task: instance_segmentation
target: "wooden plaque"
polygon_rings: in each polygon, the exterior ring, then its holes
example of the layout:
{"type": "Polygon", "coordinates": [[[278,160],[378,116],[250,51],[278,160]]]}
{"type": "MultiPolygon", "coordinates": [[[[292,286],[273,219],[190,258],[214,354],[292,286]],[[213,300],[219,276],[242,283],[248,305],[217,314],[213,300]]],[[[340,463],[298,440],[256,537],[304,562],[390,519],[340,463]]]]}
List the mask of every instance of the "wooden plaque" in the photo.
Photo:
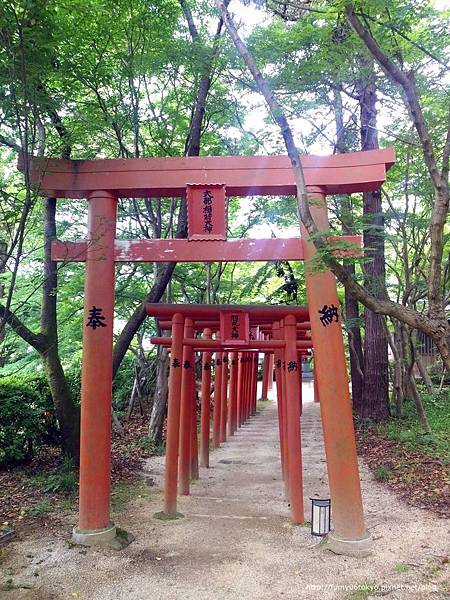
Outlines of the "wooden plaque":
{"type": "Polygon", "coordinates": [[[220,324],[221,340],[223,344],[230,345],[246,345],[249,340],[249,314],[241,311],[222,311],[220,314],[220,324]]]}
{"type": "Polygon", "coordinates": [[[214,240],[226,240],[226,229],[227,225],[225,188],[225,184],[187,184],[187,191],[188,236],[189,241],[214,240]]]}

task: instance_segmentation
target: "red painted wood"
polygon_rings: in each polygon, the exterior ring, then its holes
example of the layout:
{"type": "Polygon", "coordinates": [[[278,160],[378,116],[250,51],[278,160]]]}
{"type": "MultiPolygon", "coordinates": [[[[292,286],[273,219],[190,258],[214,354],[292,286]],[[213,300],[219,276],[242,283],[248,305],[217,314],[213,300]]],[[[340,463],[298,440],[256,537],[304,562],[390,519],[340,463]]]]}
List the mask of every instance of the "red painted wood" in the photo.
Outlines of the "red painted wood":
{"type": "Polygon", "coordinates": [[[263,364],[262,390],[261,395],[261,399],[267,399],[268,395],[269,378],[270,358],[270,353],[264,353],[263,364]]]}
{"type": "Polygon", "coordinates": [[[193,241],[220,240],[226,240],[227,236],[227,214],[225,192],[225,186],[221,184],[214,184],[207,186],[200,184],[187,184],[187,191],[188,240],[193,241]]]}
{"type": "MultiPolygon", "coordinates": [[[[295,194],[295,184],[290,162],[288,156],[221,156],[217,157],[183,157],[73,161],[67,160],[30,158],[32,181],[41,195],[72,198],[85,198],[90,191],[101,189],[110,191],[121,197],[184,197],[188,183],[201,183],[210,184],[220,182],[226,185],[228,195],[277,195],[295,194]]],[[[394,148],[325,156],[301,156],[307,186],[321,186],[326,194],[349,193],[378,189],[386,178],[386,172],[395,161],[394,148]]],[[[20,158],[18,166],[19,170],[24,170],[24,161],[20,158]]]]}
{"type": "MultiPolygon", "coordinates": [[[[190,304],[180,304],[146,303],[146,311],[148,316],[159,317],[166,319],[171,318],[176,311],[192,319],[207,319],[211,318],[218,319],[220,312],[225,310],[229,310],[229,305],[212,305],[190,304]]],[[[291,313],[298,320],[307,320],[309,317],[308,308],[304,306],[261,305],[237,305],[232,308],[238,309],[249,313],[251,319],[259,320],[268,319],[272,321],[282,319],[291,313]]]]}
{"type": "MultiPolygon", "coordinates": [[[[335,534],[339,539],[360,540],[367,535],[365,526],[351,402],[341,321],[333,320],[329,326],[324,327],[320,319],[320,311],[325,304],[336,306],[340,312],[335,276],[329,271],[312,272],[307,269],[305,279],[308,302],[311,314],[311,333],[313,338],[316,363],[315,366],[319,391],[324,443],[327,460],[328,481],[333,508],[333,522],[335,534]]],[[[311,210],[312,215],[319,229],[325,231],[329,228],[325,195],[316,192],[311,210]]],[[[305,248],[305,256],[308,261],[312,260],[317,253],[302,224],[305,248]]]]}
{"type": "Polygon", "coordinates": [[[229,370],[230,374],[229,389],[229,407],[228,432],[228,436],[233,436],[237,428],[237,389],[238,367],[238,352],[232,352],[229,356],[229,370]]]}
{"type": "MultiPolygon", "coordinates": [[[[287,239],[276,238],[272,239],[250,239],[219,241],[206,240],[198,243],[182,239],[130,240],[115,240],[115,262],[195,262],[237,261],[241,262],[273,260],[275,256],[279,260],[303,260],[303,251],[301,239],[297,238],[287,239]]],[[[62,262],[82,262],[86,260],[86,242],[65,242],[57,240],[52,243],[52,260],[62,262]]],[[[353,236],[354,240],[356,244],[361,244],[361,236],[353,236]]]]}
{"type": "MultiPolygon", "coordinates": [[[[219,340],[213,340],[194,338],[183,338],[183,346],[193,348],[198,351],[204,349],[219,350],[223,351],[228,350],[232,351],[237,349],[236,347],[222,344],[219,340]]],[[[257,340],[238,348],[248,350],[256,350],[273,351],[278,348],[283,348],[286,343],[282,340],[257,340]]],[[[172,342],[172,338],[166,337],[151,337],[150,342],[155,345],[160,345],[170,347],[172,342]]],[[[298,350],[305,350],[313,347],[311,339],[301,339],[296,342],[298,350]]]]}
{"type": "Polygon", "coordinates": [[[101,192],[91,195],[89,202],[88,233],[90,239],[89,252],[86,268],[83,326],[83,351],[81,397],[80,474],[80,484],[79,523],[81,531],[100,530],[110,526],[110,471],[111,459],[110,442],[111,432],[112,362],[115,272],[112,246],[115,235],[117,201],[110,194],[101,192]],[[101,312],[102,324],[94,327],[88,325],[95,307],[101,312]]]}
{"type": "Polygon", "coordinates": [[[245,345],[249,342],[249,314],[245,312],[237,310],[220,311],[220,327],[221,341],[223,345],[230,345],[234,346],[245,345]]]}
{"type": "Polygon", "coordinates": [[[219,447],[220,429],[221,405],[222,383],[221,385],[222,377],[222,354],[220,351],[215,353],[214,382],[214,398],[213,421],[212,448],[215,448],[219,447]]]}
{"type": "MultiPolygon", "coordinates": [[[[195,379],[193,367],[194,361],[194,352],[192,347],[188,347],[183,344],[182,360],[181,367],[182,371],[181,386],[180,427],[179,450],[178,471],[179,495],[190,495],[191,457],[192,394],[194,389],[192,384],[195,379]]],[[[191,319],[186,318],[184,325],[184,336],[193,336],[193,327],[191,319]]]]}
{"type": "Polygon", "coordinates": [[[171,515],[176,515],[177,511],[178,467],[179,437],[180,427],[181,388],[182,370],[182,344],[184,325],[184,317],[177,313],[173,315],[172,340],[170,362],[170,368],[168,398],[168,408],[166,442],[165,470],[164,487],[164,513],[171,515]]]}
{"type": "MultiPolygon", "coordinates": [[[[219,320],[203,320],[193,319],[196,331],[203,331],[204,328],[208,328],[219,329],[220,325],[219,320]]],[[[271,333],[274,319],[265,318],[258,320],[258,324],[262,333],[271,333]]],[[[304,321],[297,324],[298,335],[302,334],[308,331],[310,331],[311,327],[310,321],[304,321]]],[[[159,320],[159,325],[162,330],[170,330],[172,326],[171,321],[163,320],[159,320]]],[[[257,321],[250,319],[251,324],[252,323],[257,321]]]]}
{"type": "MultiPolygon", "coordinates": [[[[182,239],[129,240],[115,240],[114,258],[115,262],[123,263],[134,262],[216,262],[220,261],[241,262],[263,262],[273,260],[275,256],[279,260],[303,260],[304,256],[301,238],[274,238],[272,239],[250,239],[219,241],[206,240],[200,243],[195,243],[182,239]]],[[[86,242],[65,242],[57,240],[52,243],[52,260],[60,262],[84,262],[86,258],[86,242]]],[[[361,236],[341,236],[337,238],[333,238],[360,246],[362,240],[361,236]]],[[[340,256],[358,255],[358,249],[344,249],[334,254],[340,256]]]]}
{"type": "Polygon", "coordinates": [[[227,429],[228,407],[228,377],[229,373],[228,364],[228,353],[224,352],[222,355],[222,375],[221,384],[222,388],[221,395],[220,426],[219,442],[222,443],[227,441],[227,429]]]}
{"type": "MultiPolygon", "coordinates": [[[[277,406],[279,430],[280,452],[280,457],[282,477],[285,485],[285,494],[288,499],[288,491],[287,484],[288,480],[287,471],[286,444],[284,433],[285,425],[284,427],[285,416],[283,410],[283,400],[282,396],[283,392],[283,387],[281,367],[282,363],[282,353],[280,349],[276,349],[273,356],[274,358],[274,367],[277,397],[277,406]]],[[[280,322],[274,322],[272,326],[272,335],[274,339],[280,339],[280,322]]]]}
{"type": "Polygon", "coordinates": [[[239,351],[237,359],[238,370],[237,379],[237,428],[242,426],[243,419],[243,412],[244,392],[243,388],[244,366],[242,361],[243,353],[239,351]]]}
{"type": "MultiPolygon", "coordinates": [[[[209,351],[203,353],[202,360],[201,398],[201,425],[200,448],[200,466],[208,468],[209,466],[209,448],[210,426],[211,383],[211,367],[212,353],[209,351]]],[[[203,332],[203,336],[206,340],[211,338],[212,333],[210,328],[205,328],[203,332]]]]}

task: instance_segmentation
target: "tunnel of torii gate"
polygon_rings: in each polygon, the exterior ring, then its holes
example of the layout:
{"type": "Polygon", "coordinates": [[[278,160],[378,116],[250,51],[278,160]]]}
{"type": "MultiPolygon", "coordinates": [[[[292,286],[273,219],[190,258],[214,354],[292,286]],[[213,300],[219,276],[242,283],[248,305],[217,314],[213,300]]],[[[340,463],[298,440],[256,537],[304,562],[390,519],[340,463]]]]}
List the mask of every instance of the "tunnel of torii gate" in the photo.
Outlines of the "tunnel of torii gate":
{"type": "MultiPolygon", "coordinates": [[[[337,289],[333,273],[310,268],[316,251],[302,223],[299,237],[287,239],[251,239],[227,240],[227,196],[295,195],[296,187],[288,156],[225,156],[217,157],[154,158],[78,161],[21,157],[19,169],[28,170],[31,182],[41,195],[59,198],[88,198],[88,239],[77,242],[53,241],[52,259],[61,262],[86,262],[84,305],[81,409],[79,525],[72,532],[76,542],[86,544],[105,543],[116,537],[116,528],[110,518],[112,363],[115,269],[116,262],[188,262],[306,260],[305,278],[308,307],[279,306],[147,305],[147,313],[158,318],[171,337],[153,339],[155,343],[170,344],[170,368],[166,456],[164,514],[175,516],[177,493],[188,494],[190,478],[198,476],[197,418],[193,408],[193,372],[186,365],[193,365],[193,354],[201,351],[204,366],[215,353],[215,410],[212,427],[213,447],[232,434],[255,410],[257,355],[273,356],[278,404],[282,474],[294,524],[303,522],[300,426],[301,396],[299,357],[313,347],[333,516],[333,529],[328,542],[336,552],[359,555],[367,553],[372,541],[365,527],[337,289]],[[117,199],[128,198],[186,197],[188,212],[188,239],[116,240],[117,199]]],[[[301,156],[312,214],[319,230],[329,231],[326,195],[378,190],[395,160],[393,148],[321,157],[301,156]]],[[[204,369],[200,437],[200,466],[208,466],[209,412],[210,369],[204,369]]],[[[269,384],[270,357],[265,362],[264,387],[269,384]]],[[[338,238],[359,244],[357,235],[338,238]]],[[[340,253],[356,253],[355,244],[340,253]]]]}
{"type": "MultiPolygon", "coordinates": [[[[177,517],[177,490],[184,495],[190,494],[190,481],[198,478],[199,472],[195,383],[195,352],[202,352],[200,449],[200,467],[209,467],[211,380],[212,355],[215,354],[214,376],[214,405],[212,435],[212,447],[216,448],[230,436],[252,415],[256,414],[258,364],[258,352],[264,352],[263,384],[261,397],[266,398],[274,367],[277,392],[281,467],[287,499],[290,503],[293,524],[304,523],[302,481],[300,420],[301,412],[301,358],[312,346],[308,308],[298,306],[243,306],[146,304],[147,315],[159,318],[160,329],[171,329],[171,337],[151,338],[152,343],[170,347],[170,368],[167,423],[164,515],[177,517]]],[[[329,324],[338,317],[328,314],[322,316],[323,322],[329,324]]]]}

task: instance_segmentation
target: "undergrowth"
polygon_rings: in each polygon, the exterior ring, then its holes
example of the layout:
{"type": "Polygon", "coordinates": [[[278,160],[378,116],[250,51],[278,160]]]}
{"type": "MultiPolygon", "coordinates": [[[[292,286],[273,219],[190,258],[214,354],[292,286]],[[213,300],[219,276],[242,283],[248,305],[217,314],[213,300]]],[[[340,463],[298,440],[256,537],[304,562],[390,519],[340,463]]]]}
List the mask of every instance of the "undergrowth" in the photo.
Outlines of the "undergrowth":
{"type": "Polygon", "coordinates": [[[446,389],[432,395],[421,392],[421,395],[432,432],[428,434],[422,430],[418,421],[416,409],[412,401],[406,401],[404,405],[404,414],[402,418],[396,418],[376,426],[376,432],[390,439],[401,442],[408,447],[440,460],[446,464],[450,464],[450,392],[446,389]]]}

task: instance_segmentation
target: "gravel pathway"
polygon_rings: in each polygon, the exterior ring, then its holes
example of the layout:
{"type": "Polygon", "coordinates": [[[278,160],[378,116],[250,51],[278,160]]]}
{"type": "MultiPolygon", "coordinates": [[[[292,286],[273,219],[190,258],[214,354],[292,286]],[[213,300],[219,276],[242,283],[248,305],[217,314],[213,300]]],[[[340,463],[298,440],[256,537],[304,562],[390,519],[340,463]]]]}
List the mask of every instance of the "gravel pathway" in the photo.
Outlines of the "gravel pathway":
{"type": "MultiPolygon", "coordinates": [[[[151,488],[150,497],[135,498],[115,519],[120,526],[134,533],[137,540],[121,552],[105,549],[86,549],[68,544],[68,532],[34,534],[10,544],[0,565],[3,578],[11,577],[15,585],[32,586],[0,593],[1,600],[61,600],[75,598],[90,600],[200,600],[347,599],[357,600],[382,594],[390,600],[450,598],[450,588],[444,583],[447,565],[449,522],[422,510],[409,507],[375,480],[365,467],[360,466],[367,523],[375,539],[374,555],[364,560],[337,556],[311,540],[308,527],[292,527],[280,477],[276,406],[272,401],[264,410],[254,417],[229,441],[211,455],[211,469],[201,471],[201,479],[191,486],[191,496],[180,499],[179,508],[186,518],[170,522],[162,522],[152,517],[162,507],[161,487],[151,488]]],[[[305,510],[308,519],[310,513],[309,496],[327,494],[326,466],[320,424],[319,406],[309,401],[305,403],[302,422],[305,510]]],[[[162,471],[162,459],[148,460],[145,476],[158,480],[162,471]]]]}

